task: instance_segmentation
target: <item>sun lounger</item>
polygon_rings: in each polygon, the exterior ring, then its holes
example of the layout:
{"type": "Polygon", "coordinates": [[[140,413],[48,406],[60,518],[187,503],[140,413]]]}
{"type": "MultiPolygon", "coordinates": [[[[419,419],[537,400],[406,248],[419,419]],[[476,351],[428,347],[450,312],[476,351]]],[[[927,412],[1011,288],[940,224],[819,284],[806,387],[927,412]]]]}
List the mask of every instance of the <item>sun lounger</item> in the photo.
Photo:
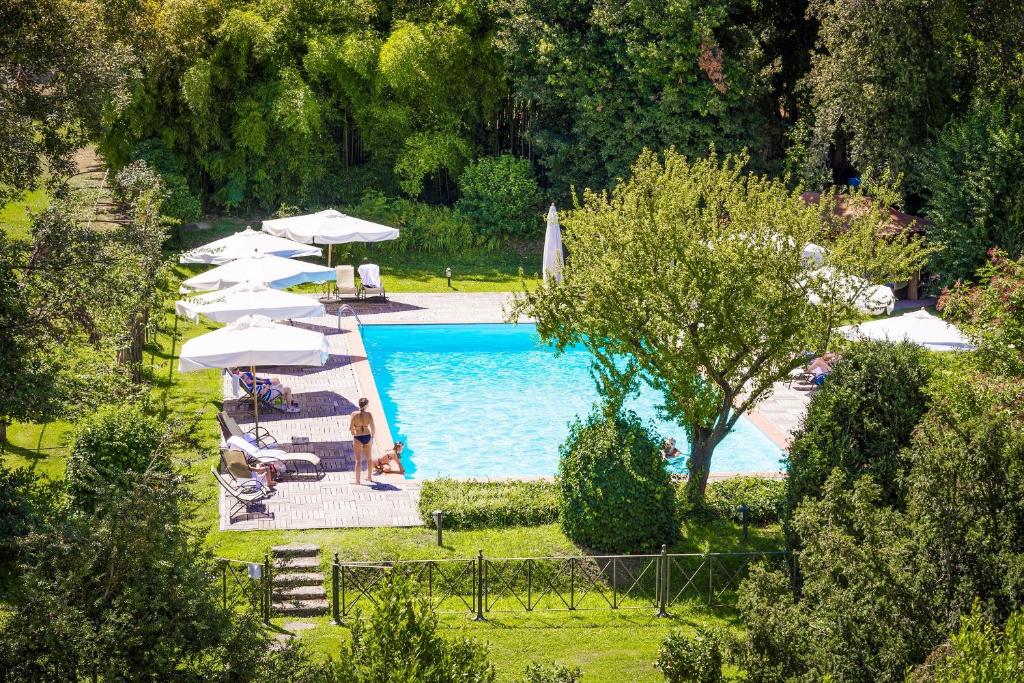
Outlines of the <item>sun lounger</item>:
{"type": "Polygon", "coordinates": [[[326,283],[324,296],[320,297],[320,302],[336,302],[346,297],[358,298],[359,294],[359,288],[355,286],[354,275],[354,268],[350,265],[340,265],[335,267],[336,278],[335,283],[326,283]]]}
{"type": "Polygon", "coordinates": [[[243,438],[247,441],[256,445],[260,448],[279,448],[277,440],[270,432],[263,427],[254,427],[247,431],[243,431],[234,419],[223,410],[216,416],[221,427],[222,437],[225,442],[232,436],[237,436],[243,438]]]}
{"type": "Polygon", "coordinates": [[[359,298],[364,300],[369,297],[374,296],[378,296],[387,299],[385,289],[380,274],[379,266],[375,264],[363,264],[358,268],[361,284],[359,291],[359,298]]]}
{"type": "Polygon", "coordinates": [[[301,464],[321,478],[325,475],[321,460],[316,454],[305,452],[290,452],[276,448],[261,448],[250,442],[242,436],[231,436],[227,441],[226,450],[234,450],[243,453],[247,462],[254,462],[273,465],[280,479],[280,475],[302,474],[299,465],[301,464]]]}
{"type": "Polygon", "coordinates": [[[216,468],[211,467],[212,473],[233,503],[229,513],[229,522],[233,519],[236,513],[243,509],[247,512],[256,504],[266,500],[272,493],[269,489],[255,480],[251,479],[236,484],[234,479],[221,474],[216,468]]]}

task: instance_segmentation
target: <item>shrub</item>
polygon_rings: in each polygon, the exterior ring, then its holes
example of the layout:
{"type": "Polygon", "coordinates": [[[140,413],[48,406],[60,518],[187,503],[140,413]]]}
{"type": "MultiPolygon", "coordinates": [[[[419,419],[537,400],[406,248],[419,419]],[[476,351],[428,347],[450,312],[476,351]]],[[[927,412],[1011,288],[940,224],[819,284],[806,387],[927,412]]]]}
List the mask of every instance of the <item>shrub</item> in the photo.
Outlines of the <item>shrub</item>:
{"type": "Polygon", "coordinates": [[[467,166],[459,179],[460,198],[456,205],[457,209],[472,219],[477,230],[484,235],[516,236],[527,237],[541,234],[544,224],[539,214],[540,191],[529,161],[506,154],[496,157],[485,157],[467,166]]]}
{"type": "Polygon", "coordinates": [[[67,463],[67,478],[72,495],[79,504],[90,509],[94,502],[94,493],[97,483],[116,480],[125,472],[144,472],[149,467],[164,432],[159,420],[145,414],[141,406],[134,404],[105,405],[81,421],[75,432],[72,450],[67,463]]]}
{"type": "Polygon", "coordinates": [[[28,468],[0,469],[0,586],[13,574],[20,557],[18,545],[18,539],[26,535],[33,527],[37,520],[37,507],[38,493],[36,485],[36,475],[28,468]]]}
{"type": "Polygon", "coordinates": [[[1020,680],[1024,666],[1024,612],[1018,611],[1012,614],[1002,628],[998,628],[985,618],[976,602],[970,614],[962,618],[959,630],[951,639],[949,655],[936,663],[934,677],[929,678],[936,683],[960,683],[966,681],[1007,681],[1020,680]]]}
{"type": "Polygon", "coordinates": [[[713,631],[699,629],[694,637],[688,638],[678,631],[671,632],[660,646],[655,666],[662,671],[666,680],[675,683],[717,683],[722,680],[722,655],[718,636],[713,631]]]}
{"type": "Polygon", "coordinates": [[[902,506],[905,494],[901,483],[910,465],[900,451],[910,443],[912,432],[925,411],[927,403],[924,388],[930,375],[923,350],[914,344],[867,341],[850,346],[811,402],[789,450],[786,502],[783,516],[786,521],[802,500],[819,497],[825,480],[836,466],[853,478],[870,473],[881,488],[881,500],[884,504],[902,506]]]}
{"type": "Polygon", "coordinates": [[[659,452],[657,439],[633,413],[595,410],[584,423],[578,420],[571,425],[569,437],[560,448],[559,481],[561,492],[559,519],[564,532],[575,542],[594,549],[611,552],[628,552],[654,549],[661,544],[674,542],[678,531],[675,515],[675,492],[659,452]]]}
{"type": "Polygon", "coordinates": [[[486,683],[495,681],[495,672],[487,657],[488,653],[485,646],[467,638],[448,640],[439,633],[438,618],[431,605],[414,597],[410,585],[401,579],[389,579],[380,594],[376,607],[369,620],[356,619],[353,623],[351,644],[343,649],[337,680],[355,683],[414,681],[421,683],[447,683],[451,681],[463,681],[467,683],[486,683]]]}
{"type": "Polygon", "coordinates": [[[347,208],[346,212],[355,216],[401,229],[401,239],[376,244],[373,248],[382,252],[393,253],[417,252],[443,254],[454,254],[479,246],[469,222],[463,215],[444,206],[434,206],[406,199],[388,197],[378,192],[367,192],[359,202],[347,208]]]}
{"type": "Polygon", "coordinates": [[[555,522],[558,518],[558,487],[554,482],[540,481],[475,482],[446,479],[424,481],[419,502],[419,511],[425,524],[433,526],[432,511],[441,509],[445,514],[444,527],[456,529],[473,529],[518,526],[533,526],[555,522]]]}
{"type": "Polygon", "coordinates": [[[535,662],[528,665],[519,683],[580,683],[582,676],[580,668],[570,668],[557,664],[545,665],[535,662]]]}
{"type": "Polygon", "coordinates": [[[706,511],[715,517],[739,522],[743,520],[737,508],[743,503],[748,509],[748,520],[754,524],[770,524],[778,521],[785,498],[786,485],[785,481],[752,476],[741,476],[711,483],[708,487],[704,503],[706,511]]]}

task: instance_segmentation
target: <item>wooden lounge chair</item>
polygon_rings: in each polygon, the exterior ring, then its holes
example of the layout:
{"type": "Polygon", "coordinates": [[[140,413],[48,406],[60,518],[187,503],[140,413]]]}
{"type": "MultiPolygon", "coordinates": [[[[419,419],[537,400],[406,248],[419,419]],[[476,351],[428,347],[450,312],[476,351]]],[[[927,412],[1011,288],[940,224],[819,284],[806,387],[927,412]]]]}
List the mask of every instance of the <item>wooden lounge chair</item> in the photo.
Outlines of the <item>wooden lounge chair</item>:
{"type": "Polygon", "coordinates": [[[273,464],[277,473],[276,478],[280,479],[284,476],[302,474],[300,463],[321,478],[326,474],[321,459],[316,454],[305,452],[290,452],[276,448],[260,448],[243,437],[233,436],[228,439],[224,451],[240,451],[248,463],[273,464]]]}
{"type": "Polygon", "coordinates": [[[347,297],[358,298],[360,289],[356,287],[354,277],[354,268],[350,265],[340,265],[335,267],[336,279],[334,283],[325,283],[325,288],[324,295],[320,297],[320,301],[324,303],[336,303],[347,297]]]}
{"type": "Polygon", "coordinates": [[[272,493],[269,489],[256,480],[250,479],[236,483],[236,479],[227,477],[218,472],[216,468],[211,467],[211,472],[233,503],[229,513],[229,522],[233,521],[235,514],[243,509],[248,513],[253,506],[267,499],[272,493]]]}
{"type": "Polygon", "coordinates": [[[225,442],[232,436],[237,436],[256,444],[260,448],[280,448],[276,438],[267,430],[263,427],[254,427],[244,432],[237,423],[227,412],[222,411],[217,414],[218,421],[221,428],[222,437],[225,442]]]}

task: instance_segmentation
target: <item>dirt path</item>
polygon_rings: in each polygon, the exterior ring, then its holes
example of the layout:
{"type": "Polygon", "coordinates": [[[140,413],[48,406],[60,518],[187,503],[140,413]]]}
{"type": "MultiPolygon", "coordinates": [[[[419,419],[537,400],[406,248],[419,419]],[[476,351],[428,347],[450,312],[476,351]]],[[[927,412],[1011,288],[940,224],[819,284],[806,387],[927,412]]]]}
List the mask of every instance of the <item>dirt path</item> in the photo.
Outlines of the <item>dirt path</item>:
{"type": "Polygon", "coordinates": [[[92,145],[79,150],[74,157],[77,171],[68,182],[74,190],[83,193],[86,205],[92,205],[91,213],[86,218],[91,226],[101,229],[111,229],[123,224],[126,220],[119,205],[113,201],[106,179],[107,168],[105,162],[92,145]]]}

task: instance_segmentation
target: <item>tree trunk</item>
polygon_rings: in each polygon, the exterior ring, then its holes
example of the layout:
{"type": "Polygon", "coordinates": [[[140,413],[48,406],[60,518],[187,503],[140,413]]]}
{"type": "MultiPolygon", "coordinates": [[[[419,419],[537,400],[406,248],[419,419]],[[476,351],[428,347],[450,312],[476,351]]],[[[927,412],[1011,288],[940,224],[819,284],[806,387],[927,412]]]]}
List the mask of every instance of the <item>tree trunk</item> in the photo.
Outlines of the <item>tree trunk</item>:
{"type": "Polygon", "coordinates": [[[0,444],[7,444],[7,434],[8,422],[5,418],[0,418],[0,444]]]}
{"type": "Polygon", "coordinates": [[[691,451],[687,462],[689,474],[686,485],[685,494],[690,505],[696,507],[703,504],[705,493],[710,471],[710,466],[714,450],[724,437],[725,432],[717,428],[713,429],[699,428],[692,431],[691,451]]]}

